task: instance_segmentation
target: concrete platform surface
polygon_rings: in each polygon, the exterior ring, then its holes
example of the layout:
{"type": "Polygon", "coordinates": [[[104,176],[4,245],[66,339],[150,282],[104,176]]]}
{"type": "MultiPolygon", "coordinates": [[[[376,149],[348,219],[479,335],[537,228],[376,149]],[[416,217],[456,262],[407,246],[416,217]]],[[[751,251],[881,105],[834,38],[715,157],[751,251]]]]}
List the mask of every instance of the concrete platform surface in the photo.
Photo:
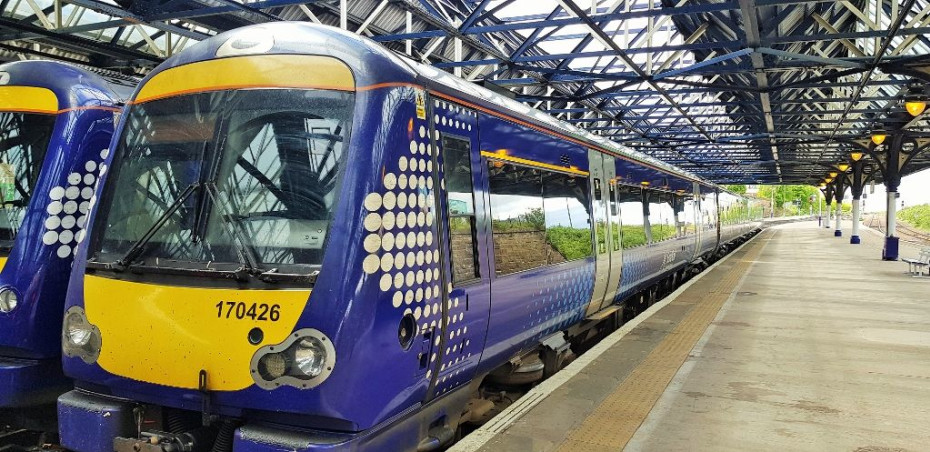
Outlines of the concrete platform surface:
{"type": "MultiPolygon", "coordinates": [[[[530,401],[507,412],[455,446],[453,451],[785,451],[917,452],[930,450],[930,278],[908,277],[906,263],[881,261],[882,236],[868,229],[861,231],[862,245],[849,245],[849,222],[844,223],[844,238],[810,221],[771,227],[670,299],[654,307],[648,317],[604,340],[609,343],[568,367],[564,381],[546,382],[526,396],[530,401]]],[[[917,256],[916,247],[902,243],[901,257],[917,256]]]]}

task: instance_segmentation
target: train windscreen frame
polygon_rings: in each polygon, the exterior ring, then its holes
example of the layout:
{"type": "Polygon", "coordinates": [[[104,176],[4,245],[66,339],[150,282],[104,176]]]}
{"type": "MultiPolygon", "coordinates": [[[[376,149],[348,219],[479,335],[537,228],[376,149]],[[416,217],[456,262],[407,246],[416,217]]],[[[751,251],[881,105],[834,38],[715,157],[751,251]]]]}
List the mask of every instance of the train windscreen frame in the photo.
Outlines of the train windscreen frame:
{"type": "Polygon", "coordinates": [[[2,205],[0,212],[0,252],[5,253],[11,249],[25,215],[26,209],[32,196],[53,134],[57,116],[53,115],[8,111],[2,111],[0,115],[0,201],[2,205]]]}
{"type": "Polygon", "coordinates": [[[355,93],[331,90],[244,89],[190,94],[146,102],[130,108],[95,224],[90,253],[92,260],[154,269],[228,271],[246,269],[248,274],[310,274],[320,267],[337,199],[351,127],[355,93]]]}

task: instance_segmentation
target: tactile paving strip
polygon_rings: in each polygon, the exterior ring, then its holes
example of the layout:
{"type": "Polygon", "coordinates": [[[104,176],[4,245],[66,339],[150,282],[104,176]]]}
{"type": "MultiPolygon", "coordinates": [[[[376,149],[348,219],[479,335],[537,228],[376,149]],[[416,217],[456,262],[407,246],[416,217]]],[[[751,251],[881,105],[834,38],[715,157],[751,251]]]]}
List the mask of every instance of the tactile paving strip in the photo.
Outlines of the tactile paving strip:
{"type": "Polygon", "coordinates": [[[571,432],[557,450],[561,452],[617,451],[622,450],[645,419],[706,329],[716,316],[720,309],[736,288],[741,278],[761,253],[774,231],[764,231],[765,236],[751,242],[745,253],[718,281],[711,291],[700,294],[698,290],[687,290],[675,303],[695,303],[694,307],[676,327],[585,420],[578,428],[571,432]],[[689,298],[686,292],[693,292],[689,298]]]}

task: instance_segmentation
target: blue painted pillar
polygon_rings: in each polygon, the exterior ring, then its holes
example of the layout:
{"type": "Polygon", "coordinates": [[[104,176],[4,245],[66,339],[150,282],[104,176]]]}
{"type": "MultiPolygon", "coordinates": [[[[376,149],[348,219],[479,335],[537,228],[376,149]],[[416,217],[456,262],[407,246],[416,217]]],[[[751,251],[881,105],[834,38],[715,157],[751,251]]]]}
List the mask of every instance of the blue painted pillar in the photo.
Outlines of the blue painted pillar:
{"type": "Polygon", "coordinates": [[[899,238],[895,236],[897,191],[901,181],[899,162],[901,149],[904,137],[900,132],[891,136],[891,142],[887,149],[884,184],[886,188],[887,196],[886,227],[886,234],[882,258],[883,260],[894,261],[898,260],[899,242],[899,238]]]}
{"type": "Polygon", "coordinates": [[[865,182],[863,175],[865,163],[861,160],[852,162],[852,183],[850,189],[853,197],[852,218],[852,233],[850,240],[850,244],[859,244],[861,241],[859,235],[861,200],[862,193],[864,188],[865,182]]]}
{"type": "Polygon", "coordinates": [[[828,184],[825,191],[825,201],[826,205],[827,215],[824,221],[824,228],[829,229],[831,228],[831,220],[833,213],[832,209],[833,195],[833,184],[828,184]]]}
{"type": "Polygon", "coordinates": [[[836,200],[836,215],[835,217],[836,225],[834,233],[835,237],[842,237],[842,231],[841,225],[842,215],[842,202],[846,186],[846,173],[840,172],[834,182],[835,186],[834,192],[834,196],[836,200]]]}

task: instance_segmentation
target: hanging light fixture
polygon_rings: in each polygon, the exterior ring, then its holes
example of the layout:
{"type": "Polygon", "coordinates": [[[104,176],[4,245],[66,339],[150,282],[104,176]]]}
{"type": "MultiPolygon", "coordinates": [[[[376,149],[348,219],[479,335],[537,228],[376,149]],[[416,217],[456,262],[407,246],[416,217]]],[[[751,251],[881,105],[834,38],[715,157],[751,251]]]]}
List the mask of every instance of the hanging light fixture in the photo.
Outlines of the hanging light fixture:
{"type": "Polygon", "coordinates": [[[839,172],[833,171],[829,172],[830,179],[835,179],[837,177],[838,173],[839,172]]]}
{"type": "Polygon", "coordinates": [[[825,182],[828,184],[832,182],[834,179],[831,177],[827,177],[829,178],[825,178],[825,182]]]}
{"type": "Polygon", "coordinates": [[[880,145],[884,142],[887,137],[887,133],[882,126],[879,125],[874,127],[871,133],[871,139],[874,144],[880,145]]]}
{"type": "Polygon", "coordinates": [[[826,182],[821,182],[819,185],[820,188],[826,188],[826,182]]]}
{"type": "Polygon", "coordinates": [[[904,100],[905,100],[905,107],[910,115],[916,117],[923,113],[926,107],[927,101],[927,97],[924,93],[924,88],[922,82],[915,80],[911,80],[908,84],[904,100]]]}
{"type": "Polygon", "coordinates": [[[856,162],[857,162],[863,158],[864,154],[865,153],[852,151],[850,155],[852,160],[856,162]]]}
{"type": "Polygon", "coordinates": [[[845,173],[848,169],[850,165],[845,163],[840,163],[835,166],[840,170],[840,171],[845,173]]]}

